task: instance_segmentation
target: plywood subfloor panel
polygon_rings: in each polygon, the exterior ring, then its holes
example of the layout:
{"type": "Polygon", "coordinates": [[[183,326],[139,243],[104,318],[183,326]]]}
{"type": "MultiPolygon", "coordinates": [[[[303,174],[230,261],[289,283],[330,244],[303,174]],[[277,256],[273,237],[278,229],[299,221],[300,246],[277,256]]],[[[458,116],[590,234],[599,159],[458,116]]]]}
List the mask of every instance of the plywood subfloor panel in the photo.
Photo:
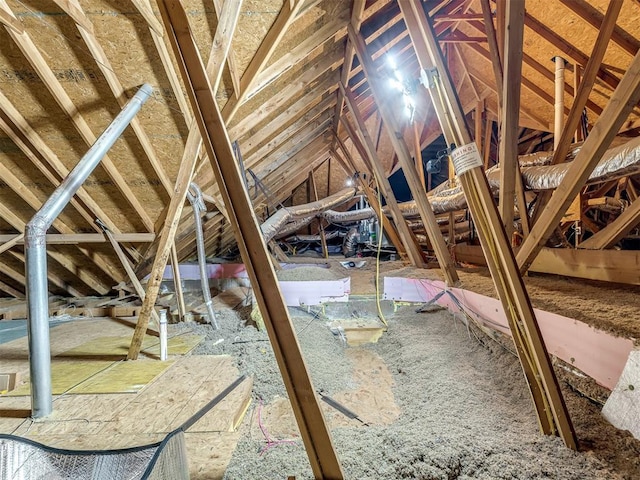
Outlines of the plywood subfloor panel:
{"type": "Polygon", "coordinates": [[[72,389],[68,394],[91,394],[114,393],[136,393],[140,391],[173,364],[173,361],[146,361],[142,360],[137,362],[120,362],[81,383],[72,389]]]}
{"type": "MultiPolygon", "coordinates": [[[[52,393],[55,395],[60,395],[68,391],[86,380],[111,366],[114,362],[107,360],[86,360],[81,361],[53,361],[51,367],[51,373],[52,393]]],[[[26,396],[30,395],[30,383],[24,383],[12,391],[4,395],[6,396],[26,396]]]]}

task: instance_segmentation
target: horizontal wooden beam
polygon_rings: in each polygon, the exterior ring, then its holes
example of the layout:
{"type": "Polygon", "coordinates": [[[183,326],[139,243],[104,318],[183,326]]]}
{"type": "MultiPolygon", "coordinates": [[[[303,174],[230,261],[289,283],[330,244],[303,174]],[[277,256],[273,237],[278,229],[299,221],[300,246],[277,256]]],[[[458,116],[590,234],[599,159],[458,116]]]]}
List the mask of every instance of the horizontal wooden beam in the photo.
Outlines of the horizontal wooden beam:
{"type": "MultiPolygon", "coordinates": [[[[640,251],[622,250],[587,250],[564,248],[549,248],[545,247],[540,252],[530,267],[528,271],[608,282],[640,285],[640,251]]],[[[457,260],[478,265],[486,265],[486,261],[480,246],[464,245],[455,245],[455,255],[457,260]]]]}
{"type": "MultiPolygon", "coordinates": [[[[110,241],[102,234],[98,234],[85,233],[81,234],[46,234],[46,244],[70,244],[93,243],[104,243],[110,241]]],[[[114,235],[115,240],[120,243],[149,243],[155,240],[156,235],[152,233],[128,233],[124,234],[120,233],[114,235]]],[[[16,235],[4,234],[0,236],[0,250],[3,244],[13,241],[16,235]]],[[[24,244],[24,238],[15,242],[18,244],[24,244]]]]}

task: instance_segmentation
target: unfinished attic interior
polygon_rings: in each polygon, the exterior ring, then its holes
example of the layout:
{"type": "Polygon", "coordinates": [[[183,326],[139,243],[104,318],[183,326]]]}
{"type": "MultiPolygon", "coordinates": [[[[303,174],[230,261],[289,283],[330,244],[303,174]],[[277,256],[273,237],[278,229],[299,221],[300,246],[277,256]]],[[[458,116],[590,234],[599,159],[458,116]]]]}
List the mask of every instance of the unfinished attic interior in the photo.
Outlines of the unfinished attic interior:
{"type": "Polygon", "coordinates": [[[631,0],[0,0],[0,478],[308,479],[513,478],[640,479],[640,301],[640,1],[631,0]]]}

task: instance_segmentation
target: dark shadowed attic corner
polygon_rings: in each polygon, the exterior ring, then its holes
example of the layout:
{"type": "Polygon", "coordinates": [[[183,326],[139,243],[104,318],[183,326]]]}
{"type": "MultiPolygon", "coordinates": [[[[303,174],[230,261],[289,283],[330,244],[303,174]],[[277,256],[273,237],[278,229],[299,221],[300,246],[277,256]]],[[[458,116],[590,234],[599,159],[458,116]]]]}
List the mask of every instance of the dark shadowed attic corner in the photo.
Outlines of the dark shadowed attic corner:
{"type": "Polygon", "coordinates": [[[571,479],[640,479],[640,302],[640,53],[640,3],[634,0],[0,0],[0,479],[571,479]]]}

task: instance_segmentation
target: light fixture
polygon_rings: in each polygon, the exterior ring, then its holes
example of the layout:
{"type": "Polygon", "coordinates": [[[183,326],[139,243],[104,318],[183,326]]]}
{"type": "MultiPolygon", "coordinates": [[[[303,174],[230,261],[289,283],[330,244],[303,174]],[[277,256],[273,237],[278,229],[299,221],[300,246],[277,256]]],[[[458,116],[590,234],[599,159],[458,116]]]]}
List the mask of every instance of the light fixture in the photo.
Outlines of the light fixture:
{"type": "Polygon", "coordinates": [[[345,184],[348,188],[349,187],[353,186],[353,179],[350,177],[346,179],[345,184]]]}

